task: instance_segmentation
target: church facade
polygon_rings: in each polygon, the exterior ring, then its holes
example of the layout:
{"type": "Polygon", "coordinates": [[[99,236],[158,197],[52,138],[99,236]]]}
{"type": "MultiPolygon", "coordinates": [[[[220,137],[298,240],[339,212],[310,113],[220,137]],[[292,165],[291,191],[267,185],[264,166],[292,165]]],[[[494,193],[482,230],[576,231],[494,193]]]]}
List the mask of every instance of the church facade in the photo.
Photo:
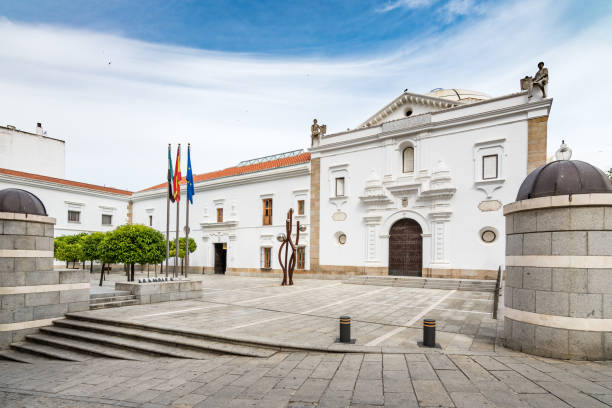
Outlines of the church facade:
{"type": "MultiPolygon", "coordinates": [[[[547,133],[546,126],[552,102],[536,91],[530,98],[527,91],[493,98],[478,92],[451,89],[433,91],[426,95],[404,92],[354,129],[327,135],[325,126],[313,123],[310,149],[250,160],[220,171],[195,176],[194,204],[190,209],[190,236],[196,240],[198,248],[190,258],[190,272],[262,276],[280,275],[277,235],[284,232],[287,211],[293,207],[294,218],[307,228],[300,236],[296,276],[326,278],[365,274],[493,279],[504,262],[505,228],[502,206],[513,201],[521,182],[530,171],[546,162],[547,133]]],[[[95,186],[66,186],[66,180],[31,181],[41,176],[29,173],[11,174],[9,170],[0,171],[0,188],[17,187],[32,191],[48,206],[49,215],[58,219],[57,231],[64,235],[73,230],[105,230],[127,222],[149,225],[166,233],[166,183],[135,192],[95,190],[95,186]],[[75,228],[68,215],[76,204],[83,211],[95,212],[94,224],[75,228]],[[115,215],[113,225],[98,225],[97,216],[103,223],[105,211],[115,215]]],[[[170,215],[170,237],[176,234],[175,205],[170,215]]],[[[185,205],[181,200],[180,222],[181,236],[185,218],[185,205]]]]}

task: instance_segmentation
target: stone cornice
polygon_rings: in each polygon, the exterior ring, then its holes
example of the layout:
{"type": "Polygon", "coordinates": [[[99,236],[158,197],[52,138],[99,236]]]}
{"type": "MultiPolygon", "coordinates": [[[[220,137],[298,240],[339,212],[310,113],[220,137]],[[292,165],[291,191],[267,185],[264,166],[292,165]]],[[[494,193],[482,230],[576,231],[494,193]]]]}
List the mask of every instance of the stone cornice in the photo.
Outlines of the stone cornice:
{"type": "Polygon", "coordinates": [[[504,205],[503,210],[504,215],[507,215],[518,212],[544,208],[565,207],[592,206],[612,206],[612,194],[608,193],[592,193],[590,194],[560,195],[535,198],[519,201],[504,205]]]}
{"type": "MultiPolygon", "coordinates": [[[[390,138],[415,134],[424,133],[423,138],[436,137],[438,135],[431,135],[432,131],[445,129],[453,126],[468,125],[478,123],[484,120],[508,118],[518,114],[544,109],[548,112],[552,103],[552,99],[545,99],[535,102],[523,103],[507,107],[444,120],[430,122],[406,128],[400,128],[387,131],[382,131],[382,125],[377,125],[381,128],[380,132],[352,139],[326,144],[310,149],[311,153],[315,154],[329,152],[339,149],[384,141],[390,138]]],[[[454,110],[468,108],[478,104],[486,103],[493,100],[485,101],[456,107],[437,112],[431,112],[432,117],[454,110]]],[[[358,132],[365,128],[360,128],[345,132],[327,136],[330,137],[349,134],[352,132],[358,132]]],[[[526,118],[514,119],[514,121],[525,120],[526,118]]],[[[510,97],[515,97],[521,94],[514,94],[510,97]]]]}
{"type": "Polygon", "coordinates": [[[447,99],[412,93],[408,92],[404,92],[357,127],[361,128],[373,126],[378,126],[380,122],[401,107],[408,103],[412,103],[446,109],[463,104],[461,102],[453,101],[447,99]]]}

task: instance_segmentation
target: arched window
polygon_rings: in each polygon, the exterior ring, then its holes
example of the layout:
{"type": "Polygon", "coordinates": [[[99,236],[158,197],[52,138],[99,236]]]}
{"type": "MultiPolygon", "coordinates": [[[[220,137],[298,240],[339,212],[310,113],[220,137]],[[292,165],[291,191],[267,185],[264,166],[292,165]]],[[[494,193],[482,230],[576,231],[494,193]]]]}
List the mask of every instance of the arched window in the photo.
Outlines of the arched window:
{"type": "Polygon", "coordinates": [[[409,173],[414,172],[414,148],[412,147],[408,147],[403,150],[402,157],[402,168],[403,173],[409,173]]]}

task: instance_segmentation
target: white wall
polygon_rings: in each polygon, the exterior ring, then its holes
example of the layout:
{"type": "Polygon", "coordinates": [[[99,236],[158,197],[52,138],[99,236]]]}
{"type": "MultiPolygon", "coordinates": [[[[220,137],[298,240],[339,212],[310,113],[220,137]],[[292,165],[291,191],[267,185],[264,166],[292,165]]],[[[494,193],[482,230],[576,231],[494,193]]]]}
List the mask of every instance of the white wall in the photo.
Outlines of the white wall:
{"type": "MultiPolygon", "coordinates": [[[[227,268],[260,268],[261,246],[272,246],[272,269],[279,269],[277,255],[280,244],[276,239],[277,234],[285,231],[285,220],[288,209],[293,208],[297,213],[297,199],[305,199],[305,216],[294,216],[294,233],[297,219],[309,228],[309,163],[294,166],[209,181],[196,184],[194,202],[190,207],[190,236],[196,241],[197,249],[190,257],[190,266],[214,266],[214,243],[227,243],[227,268]],[[273,198],[273,226],[263,226],[262,206],[263,198],[273,198]],[[219,207],[224,209],[224,223],[216,224],[216,209],[219,207]]],[[[152,192],[144,192],[136,193],[133,198],[133,222],[149,226],[149,215],[153,215],[153,227],[166,234],[166,190],[157,190],[152,192]]],[[[179,220],[181,236],[184,236],[186,191],[183,187],[181,195],[179,220]]],[[[173,240],[176,236],[176,204],[171,204],[170,219],[170,236],[173,240]]],[[[306,269],[308,269],[309,243],[309,230],[300,236],[300,246],[306,245],[306,269]]]]}
{"type": "Polygon", "coordinates": [[[388,266],[388,236],[391,225],[400,218],[413,218],[421,224],[423,231],[423,267],[441,269],[480,269],[493,270],[504,263],[505,239],[505,221],[501,207],[496,211],[481,211],[477,206],[483,201],[497,200],[503,205],[514,201],[520,185],[526,176],[528,138],[527,119],[542,114],[542,106],[528,105],[524,94],[513,97],[494,100],[463,108],[431,113],[431,125],[411,127],[408,120],[403,128],[396,121],[391,128],[384,125],[369,129],[365,138],[363,129],[324,138],[320,147],[312,150],[313,158],[321,157],[321,209],[320,264],[328,265],[388,266]],[[479,166],[483,152],[495,152],[500,154],[500,174],[496,180],[481,182],[479,166]],[[411,175],[402,174],[401,151],[410,144],[415,147],[415,172],[411,175]],[[335,176],[344,176],[346,180],[346,199],[333,198],[335,176]],[[498,232],[494,243],[484,243],[479,234],[483,227],[491,227],[498,232]],[[347,236],[346,244],[340,245],[336,237],[342,232],[347,236]],[[361,199],[369,194],[380,195],[377,199],[361,199]],[[403,207],[402,198],[408,198],[408,205],[403,207]],[[332,217],[335,212],[346,215],[332,217]]]}
{"type": "Polygon", "coordinates": [[[0,127],[0,168],[3,168],[53,177],[60,178],[65,178],[65,145],[64,141],[22,131],[9,129],[5,127],[0,127]]]}
{"type": "Polygon", "coordinates": [[[127,208],[129,196],[108,193],[68,186],[60,184],[4,175],[0,173],[0,189],[11,188],[19,188],[30,192],[37,196],[43,202],[50,217],[56,218],[57,222],[55,226],[55,236],[71,235],[83,232],[93,232],[97,231],[104,232],[109,231],[127,222],[127,208]],[[80,223],[68,222],[68,209],[81,211],[80,223]],[[111,226],[102,226],[102,214],[109,214],[113,216],[111,226]]]}

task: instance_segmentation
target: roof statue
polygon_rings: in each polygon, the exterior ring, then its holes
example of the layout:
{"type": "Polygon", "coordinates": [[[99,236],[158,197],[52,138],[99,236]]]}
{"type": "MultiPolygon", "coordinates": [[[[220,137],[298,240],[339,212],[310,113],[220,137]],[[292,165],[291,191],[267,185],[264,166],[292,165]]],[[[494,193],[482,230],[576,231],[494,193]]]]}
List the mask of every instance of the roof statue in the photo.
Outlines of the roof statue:
{"type": "Polygon", "coordinates": [[[319,125],[317,121],[317,119],[313,119],[313,123],[311,126],[311,147],[315,147],[319,146],[321,136],[325,134],[326,134],[326,125],[319,125]]]}
{"type": "Polygon", "coordinates": [[[542,98],[546,98],[546,91],[545,89],[549,79],[548,70],[544,65],[544,62],[538,62],[538,70],[534,77],[526,76],[520,80],[521,90],[528,90],[528,98],[531,98],[533,95],[533,90],[534,86],[538,88],[542,91],[542,98]]]}

